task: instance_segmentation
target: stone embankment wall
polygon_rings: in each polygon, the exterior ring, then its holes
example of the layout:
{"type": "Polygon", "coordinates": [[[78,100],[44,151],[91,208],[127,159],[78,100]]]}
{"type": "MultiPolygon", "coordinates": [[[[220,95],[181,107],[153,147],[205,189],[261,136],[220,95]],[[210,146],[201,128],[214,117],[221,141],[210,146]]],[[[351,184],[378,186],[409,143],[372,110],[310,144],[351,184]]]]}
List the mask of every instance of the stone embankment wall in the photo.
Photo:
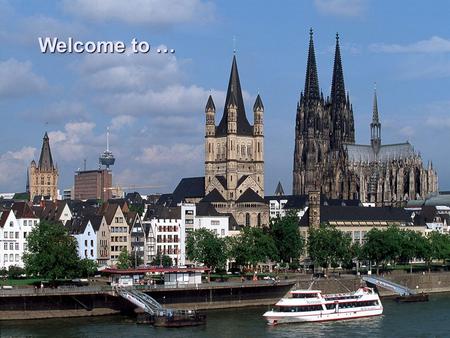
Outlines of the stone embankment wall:
{"type": "MultiPolygon", "coordinates": [[[[412,273],[414,274],[406,273],[391,274],[383,275],[382,277],[407,287],[418,292],[434,293],[445,292],[450,292],[450,272],[438,272],[436,273],[412,273]]],[[[306,277],[299,277],[297,281],[297,287],[303,289],[308,289],[311,285],[311,289],[322,290],[323,293],[342,293],[356,290],[361,286],[366,284],[359,277],[353,276],[348,276],[314,279],[314,282],[312,279],[305,276],[306,277]]],[[[378,288],[379,292],[381,296],[393,296],[396,294],[388,290],[378,288]]]]}

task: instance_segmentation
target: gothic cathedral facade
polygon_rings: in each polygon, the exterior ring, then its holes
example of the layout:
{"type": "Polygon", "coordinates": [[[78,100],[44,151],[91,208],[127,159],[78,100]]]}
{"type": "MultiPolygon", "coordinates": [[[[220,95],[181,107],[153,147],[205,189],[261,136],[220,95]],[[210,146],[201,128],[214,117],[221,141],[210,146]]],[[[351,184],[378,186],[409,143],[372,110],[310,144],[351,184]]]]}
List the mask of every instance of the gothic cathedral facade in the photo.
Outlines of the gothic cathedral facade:
{"type": "Polygon", "coordinates": [[[438,190],[437,174],[430,163],[426,169],[420,157],[409,142],[383,145],[381,141],[381,125],[379,118],[377,97],[375,91],[371,127],[371,145],[355,144],[355,129],[352,105],[348,94],[345,90],[344,80],[338,34],[336,38],[336,45],[330,96],[325,99],[319,88],[312,29],[311,29],[304,91],[297,105],[293,178],[293,195],[307,194],[311,191],[319,191],[329,198],[352,199],[359,199],[364,203],[370,203],[377,206],[388,205],[402,205],[406,200],[422,198],[438,190]]]}

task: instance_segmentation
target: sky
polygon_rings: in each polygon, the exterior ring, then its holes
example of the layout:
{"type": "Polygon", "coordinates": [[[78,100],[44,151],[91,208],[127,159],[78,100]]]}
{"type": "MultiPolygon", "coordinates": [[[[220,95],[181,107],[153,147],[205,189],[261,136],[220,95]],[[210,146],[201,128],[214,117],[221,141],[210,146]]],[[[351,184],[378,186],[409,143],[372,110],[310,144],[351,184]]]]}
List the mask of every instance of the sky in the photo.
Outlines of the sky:
{"type": "Polygon", "coordinates": [[[49,134],[53,158],[59,169],[59,189],[72,187],[74,172],[85,165],[90,169],[98,168],[98,156],[106,148],[106,128],[110,128],[110,149],[116,157],[113,173],[114,185],[158,186],[141,192],[171,192],[181,177],[204,176],[204,109],[209,93],[213,96],[217,109],[216,124],[221,117],[233,54],[235,48],[248,119],[253,120],[252,105],[259,92],[265,105],[265,176],[266,194],[271,195],[280,180],[286,193],[292,192],[292,177],[296,105],[304,85],[309,29],[313,27],[320,86],[325,96],[330,93],[335,37],[339,31],[346,89],[353,104],[357,143],[368,144],[374,85],[376,81],[383,144],[410,141],[426,165],[431,161],[439,176],[439,189],[450,190],[449,150],[450,108],[450,33],[448,26],[449,1],[435,0],[432,5],[427,1],[322,0],[298,1],[223,0],[217,1],[195,0],[72,0],[50,1],[0,0],[0,192],[25,191],[27,168],[32,159],[38,160],[44,132],[49,134]],[[128,48],[124,54],[80,54],[40,53],[38,37],[56,37],[65,42],[68,37],[81,41],[123,41],[128,47],[132,38],[150,43],[150,53],[134,53],[128,48]],[[175,53],[156,53],[157,48],[175,49],[175,53]]]}

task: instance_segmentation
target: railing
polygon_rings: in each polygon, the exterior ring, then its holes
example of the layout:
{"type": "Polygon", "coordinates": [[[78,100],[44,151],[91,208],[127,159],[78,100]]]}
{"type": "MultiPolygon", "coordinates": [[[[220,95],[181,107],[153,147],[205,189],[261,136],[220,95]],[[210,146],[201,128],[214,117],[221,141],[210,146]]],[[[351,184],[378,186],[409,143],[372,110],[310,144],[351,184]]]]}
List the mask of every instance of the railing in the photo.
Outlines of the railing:
{"type": "Polygon", "coordinates": [[[364,276],[361,278],[365,281],[386,289],[388,289],[402,296],[405,295],[410,295],[415,293],[412,290],[407,287],[393,282],[377,276],[364,276]]]}
{"type": "MultiPolygon", "coordinates": [[[[93,286],[71,287],[45,288],[36,288],[24,287],[8,289],[0,289],[0,296],[32,296],[49,295],[72,294],[98,294],[111,293],[115,289],[107,284],[103,286],[93,286]]],[[[260,286],[281,285],[288,285],[295,282],[292,280],[283,280],[275,282],[270,280],[264,280],[252,281],[248,280],[243,282],[215,282],[195,284],[196,283],[188,284],[158,285],[135,285],[133,288],[140,291],[155,291],[171,289],[199,289],[222,288],[231,288],[260,286]]]]}

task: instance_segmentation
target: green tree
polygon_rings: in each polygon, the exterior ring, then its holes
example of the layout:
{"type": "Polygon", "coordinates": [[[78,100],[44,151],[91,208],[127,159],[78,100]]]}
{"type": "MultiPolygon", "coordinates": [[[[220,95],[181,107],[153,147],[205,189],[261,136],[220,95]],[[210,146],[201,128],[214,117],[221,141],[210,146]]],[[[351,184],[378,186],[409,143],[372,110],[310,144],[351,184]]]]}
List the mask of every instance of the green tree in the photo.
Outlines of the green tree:
{"type": "Polygon", "coordinates": [[[258,263],[270,260],[278,260],[278,252],[273,238],[269,235],[265,229],[253,227],[245,227],[241,230],[240,234],[232,239],[230,256],[234,258],[237,264],[241,266],[249,265],[254,269],[258,263]]]}
{"type": "Polygon", "coordinates": [[[131,267],[130,261],[131,263],[131,257],[127,249],[125,247],[121,252],[118,257],[117,264],[117,268],[120,269],[127,269],[131,267]]]}
{"type": "Polygon", "coordinates": [[[285,217],[281,218],[279,217],[272,221],[270,225],[270,233],[277,249],[278,257],[284,262],[291,263],[299,259],[303,251],[304,245],[304,240],[299,231],[298,224],[298,218],[296,213],[288,213],[285,217]]]}
{"type": "Polygon", "coordinates": [[[308,243],[308,251],[311,258],[315,263],[325,269],[327,274],[329,266],[336,267],[338,264],[351,259],[350,249],[351,243],[351,238],[346,234],[333,227],[323,225],[317,229],[310,229],[308,243]]]}
{"type": "Polygon", "coordinates": [[[16,279],[20,277],[25,273],[25,270],[22,268],[18,266],[10,266],[8,270],[8,278],[11,279],[16,279]]]}
{"type": "Polygon", "coordinates": [[[438,260],[442,260],[445,264],[445,260],[450,258],[450,237],[448,234],[444,234],[434,231],[430,233],[429,238],[431,249],[431,254],[432,258],[438,260]]]}
{"type": "Polygon", "coordinates": [[[371,262],[375,262],[377,274],[379,274],[379,268],[380,264],[386,265],[385,264],[390,261],[396,262],[401,255],[401,251],[402,235],[397,227],[391,226],[384,230],[380,230],[376,228],[371,229],[365,236],[365,243],[363,247],[363,253],[371,262]]]}
{"type": "Polygon", "coordinates": [[[57,223],[45,221],[41,221],[30,233],[27,238],[28,249],[24,256],[25,269],[28,275],[38,276],[54,280],[61,278],[70,278],[77,277],[79,270],[79,264],[80,260],[77,254],[77,244],[75,239],[69,235],[68,231],[61,223],[57,223]]]}
{"type": "Polygon", "coordinates": [[[79,273],[80,277],[88,277],[92,276],[96,274],[98,270],[98,265],[96,261],[90,259],[84,258],[86,259],[81,259],[79,265],[79,273]]]}
{"type": "Polygon", "coordinates": [[[412,260],[415,258],[425,258],[426,254],[424,246],[425,245],[424,238],[421,233],[411,230],[404,230],[400,232],[401,236],[400,255],[399,257],[400,261],[410,265],[410,273],[412,273],[412,260]]]}
{"type": "Polygon", "coordinates": [[[224,268],[227,260],[227,255],[225,241],[212,231],[203,228],[194,231],[189,234],[186,243],[186,253],[189,260],[202,263],[212,270],[219,268],[224,268]]]}
{"type": "Polygon", "coordinates": [[[163,255],[157,254],[153,259],[151,262],[151,265],[154,266],[171,267],[173,264],[172,259],[171,257],[167,255],[163,255]]]}
{"type": "MultiPolygon", "coordinates": [[[[137,267],[143,264],[143,258],[139,255],[139,251],[133,250],[130,255],[130,266],[133,267],[137,267]]],[[[135,249],[137,249],[136,247],[135,249]]]]}

